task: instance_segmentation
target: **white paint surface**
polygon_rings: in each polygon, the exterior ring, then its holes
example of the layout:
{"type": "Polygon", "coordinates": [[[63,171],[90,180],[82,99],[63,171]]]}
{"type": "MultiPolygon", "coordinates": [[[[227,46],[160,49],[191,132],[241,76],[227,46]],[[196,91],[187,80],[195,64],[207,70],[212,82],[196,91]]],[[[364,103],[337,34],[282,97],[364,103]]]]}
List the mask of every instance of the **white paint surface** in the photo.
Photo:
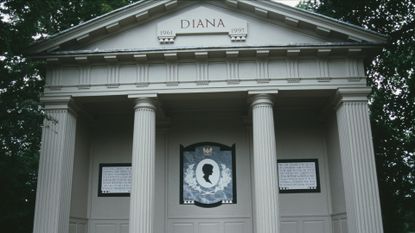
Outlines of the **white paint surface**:
{"type": "MultiPolygon", "coordinates": [[[[352,131],[347,125],[359,125],[361,120],[354,110],[364,114],[365,109],[351,106],[338,114],[340,124],[327,124],[327,119],[335,119],[334,103],[337,98],[336,91],[342,88],[349,90],[348,100],[353,101],[366,86],[362,58],[366,51],[339,42],[350,42],[349,36],[378,41],[363,31],[309,17],[304,12],[289,10],[279,4],[269,4],[263,1],[243,1],[256,6],[249,11],[242,6],[236,10],[230,6],[218,1],[205,1],[199,5],[174,6],[166,5],[158,8],[159,15],[151,15],[147,21],[132,22],[119,31],[113,31],[72,48],[77,59],[60,60],[49,65],[46,81],[45,96],[55,101],[45,105],[50,109],[56,106],[62,96],[71,96],[80,107],[79,120],[89,122],[80,129],[75,143],[44,129],[45,138],[41,158],[73,158],[58,155],[66,148],[53,142],[61,138],[68,147],[76,144],[73,175],[69,165],[63,159],[55,162],[65,166],[62,173],[53,166],[49,166],[43,174],[68,174],[65,185],[58,186],[59,180],[54,183],[56,188],[50,192],[41,188],[40,196],[46,206],[61,206],[61,219],[53,219],[54,214],[37,208],[40,215],[54,221],[59,229],[37,230],[43,233],[66,232],[67,221],[70,233],[129,233],[129,213],[137,211],[130,225],[147,226],[145,232],[168,233],[251,233],[265,225],[277,232],[276,226],[280,221],[280,233],[347,233],[347,228],[354,233],[357,225],[370,224],[376,228],[380,225],[360,216],[371,216],[371,205],[363,212],[353,193],[374,194],[366,198],[368,205],[377,197],[375,182],[369,141],[371,132],[359,129],[352,131]],[[216,142],[227,145],[236,145],[236,174],[237,202],[210,209],[180,204],[180,147],[203,141],[216,142]],[[239,18],[248,23],[248,36],[245,42],[233,42],[227,34],[195,34],[178,36],[173,44],[160,44],[157,38],[157,24],[186,13],[196,16],[204,8],[222,15],[239,18]],[[321,185],[321,193],[280,194],[278,203],[275,153],[281,159],[318,159],[321,185]],[[135,168],[141,182],[131,193],[140,193],[142,197],[97,197],[99,163],[129,163],[133,158],[140,159],[135,168]],[[139,114],[134,121],[133,101],[128,97],[141,95],[158,96],[157,111],[139,114]],[[274,106],[266,105],[252,111],[248,105],[251,95],[278,90],[274,106]],[[83,57],[85,53],[77,53],[76,49],[89,49],[93,54],[96,50],[117,49],[124,51],[138,50],[130,54],[116,53],[105,57],[83,57]],[[329,30],[340,31],[348,35],[342,39],[323,34],[329,30]],[[304,21],[313,21],[311,25],[324,25],[311,30],[302,28],[304,21]],[[347,134],[361,138],[364,146],[346,139],[347,134]],[[49,198],[49,194],[62,193],[62,202],[49,198]],[[272,217],[264,221],[257,218],[265,214],[272,217]],[[369,167],[355,168],[356,161],[369,167]],[[347,153],[350,148],[358,148],[357,153],[347,153]],[[67,215],[70,203],[72,208],[69,222],[67,215]],[[353,157],[354,154],[367,154],[369,157],[353,157]],[[148,202],[147,211],[138,213],[148,202]],[[141,201],[139,205],[134,204],[134,199],[141,201]],[[361,173],[349,174],[354,169],[361,173]],[[133,130],[134,124],[142,126],[133,130]],[[151,130],[144,128],[151,124],[151,130]]],[[[75,132],[73,124],[57,116],[65,129],[58,132],[75,132]]],[[[48,226],[47,221],[35,221],[42,226],[48,226]]],[[[44,187],[52,187],[46,181],[44,187]]],[[[263,228],[256,233],[267,232],[263,228]]]]}
{"type": "Polygon", "coordinates": [[[294,7],[300,3],[300,0],[273,0],[273,1],[281,3],[287,5],[294,7]]]}

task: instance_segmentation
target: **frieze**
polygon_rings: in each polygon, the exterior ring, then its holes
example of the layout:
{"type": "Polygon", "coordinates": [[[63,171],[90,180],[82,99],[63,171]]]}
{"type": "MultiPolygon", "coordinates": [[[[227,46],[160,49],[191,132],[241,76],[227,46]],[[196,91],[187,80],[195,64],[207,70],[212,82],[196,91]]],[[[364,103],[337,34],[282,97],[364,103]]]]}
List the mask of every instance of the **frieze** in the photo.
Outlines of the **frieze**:
{"type": "Polygon", "coordinates": [[[177,92],[185,90],[210,91],[219,89],[245,90],[247,86],[253,87],[265,85],[292,88],[310,88],[310,85],[317,88],[335,88],[346,85],[365,85],[364,70],[358,58],[336,58],[302,57],[286,59],[263,55],[259,55],[255,58],[245,58],[234,52],[227,52],[227,59],[210,58],[208,53],[198,53],[193,60],[184,59],[179,56],[175,59],[166,58],[158,62],[142,60],[138,62],[122,62],[114,64],[100,63],[69,65],[56,64],[48,67],[45,92],[49,94],[65,92],[69,94],[84,95],[91,93],[102,93],[108,94],[124,93],[128,91],[146,91],[155,89],[165,92],[177,92]],[[359,71],[350,70],[350,66],[359,71]]]}

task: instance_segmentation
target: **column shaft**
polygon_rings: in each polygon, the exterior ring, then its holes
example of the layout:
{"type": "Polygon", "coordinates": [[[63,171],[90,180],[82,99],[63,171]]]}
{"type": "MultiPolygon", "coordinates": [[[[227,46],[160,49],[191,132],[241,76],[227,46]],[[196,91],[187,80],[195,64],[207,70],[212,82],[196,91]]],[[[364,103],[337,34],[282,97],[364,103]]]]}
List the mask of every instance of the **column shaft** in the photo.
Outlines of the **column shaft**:
{"type": "Polygon", "coordinates": [[[69,222],[71,194],[73,163],[75,146],[76,118],[67,107],[59,109],[50,109],[46,108],[46,112],[50,119],[45,119],[42,135],[42,143],[40,153],[40,157],[38,179],[35,210],[34,229],[33,233],[67,233],[69,230],[69,222]]]}
{"type": "Polygon", "coordinates": [[[337,111],[337,117],[339,134],[342,165],[345,189],[346,206],[348,222],[348,229],[350,233],[383,233],[377,178],[374,156],[371,128],[369,118],[367,100],[365,96],[364,99],[360,101],[355,100],[351,101],[342,101],[337,111]]]}
{"type": "Polygon", "coordinates": [[[256,95],[252,104],[253,124],[253,152],[254,174],[254,184],[255,188],[254,192],[255,200],[255,219],[256,233],[279,233],[279,227],[278,194],[277,167],[276,146],[272,103],[270,95],[264,95],[256,95]]]}
{"type": "Polygon", "coordinates": [[[130,204],[130,233],[153,233],[154,215],[154,191],[155,187],[154,183],[155,171],[155,108],[153,103],[148,99],[137,99],[135,107],[134,128],[132,158],[132,186],[130,204]]]}

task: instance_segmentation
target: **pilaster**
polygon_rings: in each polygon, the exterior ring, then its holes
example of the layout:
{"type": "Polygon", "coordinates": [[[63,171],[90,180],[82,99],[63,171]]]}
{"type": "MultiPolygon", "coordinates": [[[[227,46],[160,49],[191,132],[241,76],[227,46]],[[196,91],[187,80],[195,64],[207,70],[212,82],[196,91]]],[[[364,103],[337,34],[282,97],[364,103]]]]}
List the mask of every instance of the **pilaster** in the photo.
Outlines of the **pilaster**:
{"type": "Polygon", "coordinates": [[[254,212],[256,233],[279,233],[278,191],[276,146],[274,125],[273,108],[273,99],[271,94],[260,94],[253,94],[251,105],[253,122],[253,153],[254,175],[254,190],[255,208],[254,212]]]}
{"type": "Polygon", "coordinates": [[[154,223],[154,211],[155,177],[155,141],[156,131],[155,127],[156,121],[156,109],[155,104],[152,98],[144,97],[135,98],[135,105],[133,142],[132,157],[132,185],[130,201],[130,218],[129,233],[153,233],[154,223]]]}
{"type": "Polygon", "coordinates": [[[367,96],[370,92],[370,89],[365,88],[363,89],[339,89],[338,92],[339,101],[337,107],[337,117],[340,145],[341,157],[345,189],[348,231],[352,233],[383,233],[377,178],[370,122],[367,96]]]}
{"type": "Polygon", "coordinates": [[[34,225],[34,233],[67,233],[69,230],[69,222],[72,179],[73,165],[75,145],[76,121],[76,116],[74,112],[70,97],[61,97],[59,98],[50,99],[44,98],[43,100],[47,117],[44,121],[44,125],[42,135],[37,190],[34,225]]]}

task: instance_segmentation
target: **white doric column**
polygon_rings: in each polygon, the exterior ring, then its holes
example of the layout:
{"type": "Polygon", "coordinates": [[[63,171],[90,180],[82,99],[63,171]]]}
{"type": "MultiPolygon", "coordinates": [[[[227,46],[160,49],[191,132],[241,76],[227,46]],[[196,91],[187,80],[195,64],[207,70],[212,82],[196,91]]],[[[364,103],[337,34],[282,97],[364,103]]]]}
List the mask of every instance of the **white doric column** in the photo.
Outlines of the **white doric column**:
{"type": "Polygon", "coordinates": [[[154,213],[155,165],[155,137],[156,133],[155,128],[156,120],[155,105],[152,98],[135,98],[134,130],[133,137],[132,162],[132,185],[130,201],[130,214],[129,233],[153,233],[154,213]]]}
{"type": "Polygon", "coordinates": [[[349,233],[383,233],[377,178],[372,138],[371,127],[369,117],[368,101],[367,96],[371,90],[367,88],[361,89],[339,89],[338,94],[339,100],[337,108],[337,119],[340,143],[341,158],[345,189],[346,208],[348,221],[348,229],[349,233]]]}
{"type": "Polygon", "coordinates": [[[76,121],[76,117],[70,103],[71,97],[58,97],[60,98],[49,99],[45,98],[41,100],[45,103],[45,109],[47,117],[44,121],[44,125],[42,133],[38,179],[36,200],[34,226],[34,233],[68,233],[69,229],[70,202],[71,198],[72,176],[75,145],[76,121]]]}
{"type": "Polygon", "coordinates": [[[256,233],[279,233],[279,227],[278,190],[277,167],[276,144],[275,137],[272,94],[254,94],[251,102],[253,122],[253,153],[254,175],[254,186],[255,208],[254,214],[255,216],[255,221],[256,233]]]}

